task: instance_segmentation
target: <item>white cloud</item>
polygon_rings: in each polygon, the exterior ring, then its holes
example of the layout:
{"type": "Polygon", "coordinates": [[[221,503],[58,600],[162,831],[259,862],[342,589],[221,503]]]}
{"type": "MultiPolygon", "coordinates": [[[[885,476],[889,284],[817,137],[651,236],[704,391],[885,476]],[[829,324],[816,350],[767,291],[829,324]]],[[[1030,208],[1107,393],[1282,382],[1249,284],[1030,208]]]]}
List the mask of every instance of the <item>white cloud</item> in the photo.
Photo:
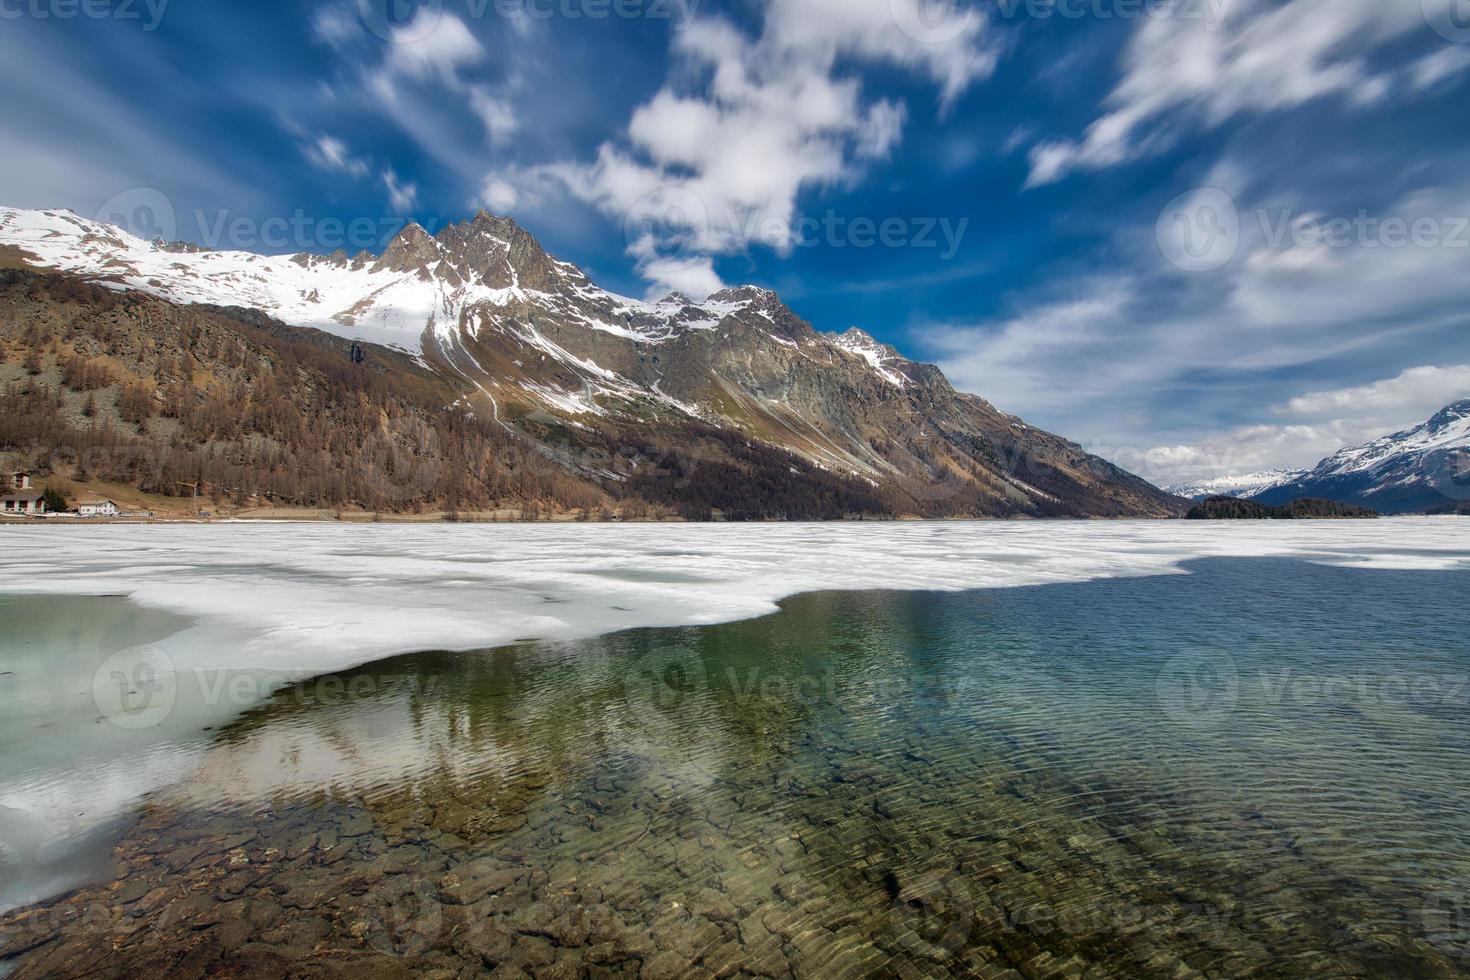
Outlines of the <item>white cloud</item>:
{"type": "Polygon", "coordinates": [[[416,184],[406,184],[401,182],[397,174],[391,168],[382,172],[381,177],[388,194],[391,207],[396,211],[401,213],[410,211],[416,207],[418,200],[418,189],[416,184]]]}
{"type": "Polygon", "coordinates": [[[421,79],[437,76],[448,84],[456,82],[461,69],[480,62],[486,58],[485,49],[461,19],[455,15],[434,13],[422,8],[413,21],[394,29],[384,66],[390,73],[421,79]],[[420,19],[438,17],[431,29],[425,30],[420,19]]]}
{"type": "Polygon", "coordinates": [[[344,173],[359,177],[364,176],[369,172],[370,166],[366,160],[353,157],[345,143],[329,135],[322,134],[303,146],[303,153],[312,164],[325,171],[344,173]]]}
{"type": "Polygon", "coordinates": [[[1380,417],[1397,419],[1404,423],[1423,421],[1448,404],[1470,397],[1470,364],[1444,366],[1422,366],[1408,369],[1395,376],[1361,386],[1309,393],[1293,398],[1275,410],[1278,414],[1302,418],[1336,417],[1343,414],[1372,412],[1380,417]]]}
{"type": "MultiPolygon", "coordinates": [[[[1170,138],[1168,125],[1216,126],[1241,113],[1289,109],[1327,96],[1345,96],[1352,104],[1370,104],[1387,97],[1395,79],[1371,70],[1372,56],[1381,48],[1416,32],[1426,40],[1433,38],[1420,2],[1369,0],[1231,0],[1218,24],[1205,17],[1176,16],[1143,18],[1123,57],[1124,76],[1105,101],[1108,112],[1093,123],[1080,142],[1050,140],[1033,147],[1029,187],[1055,182],[1072,170],[1105,168],[1134,159],[1170,138]]],[[[1420,76],[1448,70],[1452,54],[1419,69],[1420,76]]],[[[1423,4],[1442,6],[1459,0],[1423,0],[1423,4]]]]}
{"type": "Polygon", "coordinates": [[[349,6],[324,6],[316,12],[312,19],[313,35],[320,41],[334,47],[341,47],[359,40],[364,36],[363,26],[359,14],[349,6]]]}
{"type": "Polygon", "coordinates": [[[1289,234],[1274,242],[1272,224],[1311,214],[1290,191],[1262,188],[1252,194],[1246,169],[1228,162],[1215,168],[1206,183],[1229,190],[1240,212],[1241,244],[1234,260],[1209,273],[1186,273],[1166,262],[1152,225],[1119,232],[1108,250],[1109,274],[1078,277],[1071,269],[1053,272],[1047,285],[1015,299],[1008,314],[976,322],[919,325],[913,332],[955,382],[1044,427],[1074,436],[1089,449],[1168,483],[1280,466],[1309,466],[1346,444],[1363,442],[1422,421],[1445,404],[1470,394],[1464,333],[1470,296],[1470,183],[1416,191],[1388,201],[1357,231],[1355,214],[1348,212],[1347,239],[1294,243],[1289,234]],[[1334,374],[1396,374],[1370,385],[1310,393],[1290,389],[1293,377],[1334,374]],[[1384,218],[1436,232],[1422,244],[1390,243],[1384,218]],[[1424,349],[1445,351],[1441,366],[1425,366],[1424,349]]]}
{"type": "MultiPolygon", "coordinates": [[[[25,112],[12,109],[0,113],[0,186],[5,204],[20,207],[51,208],[66,207],[88,216],[115,194],[134,188],[156,188],[168,194],[182,219],[190,207],[219,208],[223,202],[240,209],[269,206],[260,184],[243,179],[211,147],[202,149],[188,126],[122,93],[101,62],[64,41],[63,34],[36,20],[15,20],[0,28],[0,86],[9,106],[39,107],[39,111],[25,112]]],[[[149,61],[148,82],[187,88],[192,80],[165,62],[149,61]]]]}
{"type": "Polygon", "coordinates": [[[655,257],[639,264],[638,271],[649,283],[648,296],[649,300],[656,300],[671,292],[678,292],[699,301],[724,288],[724,284],[714,269],[712,260],[707,257],[676,258],[666,257],[655,257]]]}
{"type": "Polygon", "coordinates": [[[988,24],[978,4],[956,3],[935,4],[930,0],[771,0],[766,11],[764,42],[770,50],[803,58],[814,54],[829,67],[838,54],[904,66],[927,74],[941,89],[941,102],[947,107],[973,82],[989,76],[996,65],[996,53],[984,43],[988,24]]]}
{"type": "Polygon", "coordinates": [[[674,36],[674,79],[632,113],[623,140],[602,145],[593,163],[541,169],[562,176],[569,190],[627,225],[630,250],[649,274],[699,274],[706,284],[713,276],[710,256],[739,253],[756,244],[784,253],[793,247],[799,195],[806,189],[853,180],[864,162],[888,157],[901,138],[908,109],[898,101],[864,99],[860,77],[839,73],[838,60],[894,64],[928,76],[939,86],[941,106],[947,106],[973,82],[994,70],[994,55],[984,44],[986,21],[975,9],[954,8],[947,23],[936,23],[921,16],[927,0],[765,0],[762,32],[752,37],[723,19],[697,19],[674,36]]]}
{"type": "Polygon", "coordinates": [[[492,141],[502,142],[514,133],[519,127],[519,122],[509,101],[492,93],[487,87],[479,85],[469,86],[468,93],[471,107],[480,119],[492,141]]]}
{"type": "Polygon", "coordinates": [[[1470,46],[1462,44],[1446,46],[1425,56],[1413,64],[1410,69],[1410,74],[1415,87],[1422,89],[1428,89],[1470,68],[1470,46]]]}
{"type": "Polygon", "coordinates": [[[1120,375],[1123,365],[1111,366],[1106,372],[1093,374],[1075,368],[1105,360],[1107,351],[1116,345],[1119,334],[1125,334],[1138,283],[1121,278],[1083,282],[1069,295],[1028,307],[1010,318],[973,324],[935,324],[916,330],[923,345],[937,356],[947,376],[962,390],[980,392],[1005,410],[1042,415],[1109,393],[1115,385],[1131,383],[1120,375]]]}
{"type": "Polygon", "coordinates": [[[1111,455],[1114,461],[1160,486],[1187,484],[1275,469],[1307,469],[1346,446],[1363,444],[1395,430],[1383,422],[1359,419],[1330,421],[1312,424],[1245,426],[1191,445],[1162,445],[1138,452],[1125,450],[1111,455]]]}
{"type": "Polygon", "coordinates": [[[1391,377],[1358,386],[1305,393],[1272,408],[1273,414],[1299,421],[1242,427],[1195,444],[1154,447],[1137,460],[1141,475],[1163,484],[1187,483],[1278,468],[1308,468],[1345,447],[1362,445],[1389,434],[1417,426],[1451,403],[1470,396],[1470,364],[1413,367],[1391,377]]]}
{"type": "Polygon", "coordinates": [[[521,198],[514,186],[497,176],[491,175],[486,178],[480,195],[476,202],[480,206],[485,207],[496,213],[504,215],[509,214],[515,209],[521,198]]]}
{"type": "Polygon", "coordinates": [[[450,141],[443,131],[434,131],[438,114],[446,105],[441,90],[446,90],[464,101],[455,107],[472,114],[481,124],[491,143],[502,143],[519,129],[519,120],[512,103],[504,93],[474,79],[470,71],[488,62],[488,52],[462,19],[450,13],[432,13],[423,8],[412,22],[395,29],[381,64],[367,71],[367,84],[380,101],[382,108],[429,150],[457,169],[464,169],[466,159],[451,160],[445,147],[450,141]],[[431,29],[420,22],[421,18],[432,18],[431,29]],[[421,95],[427,89],[435,92],[432,96],[421,95]]]}
{"type": "Polygon", "coordinates": [[[859,134],[856,150],[859,157],[878,160],[887,158],[900,140],[907,115],[906,105],[889,100],[883,100],[871,106],[859,134]]]}

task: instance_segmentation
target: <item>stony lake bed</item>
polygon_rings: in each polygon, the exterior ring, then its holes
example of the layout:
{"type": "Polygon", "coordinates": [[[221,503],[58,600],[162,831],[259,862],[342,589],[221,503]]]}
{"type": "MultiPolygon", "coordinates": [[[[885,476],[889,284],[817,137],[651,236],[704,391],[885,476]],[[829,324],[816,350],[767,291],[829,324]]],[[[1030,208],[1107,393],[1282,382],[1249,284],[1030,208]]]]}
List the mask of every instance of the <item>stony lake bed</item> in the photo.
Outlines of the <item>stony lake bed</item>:
{"type": "Polygon", "coordinates": [[[0,692],[19,707],[0,726],[5,738],[0,972],[13,976],[246,976],[825,977],[1460,976],[1470,972],[1470,612],[1470,533],[1452,520],[1265,528],[1180,523],[707,528],[137,528],[7,534],[6,570],[50,592],[1,598],[0,692]],[[408,624],[385,636],[380,615],[408,624]]]}

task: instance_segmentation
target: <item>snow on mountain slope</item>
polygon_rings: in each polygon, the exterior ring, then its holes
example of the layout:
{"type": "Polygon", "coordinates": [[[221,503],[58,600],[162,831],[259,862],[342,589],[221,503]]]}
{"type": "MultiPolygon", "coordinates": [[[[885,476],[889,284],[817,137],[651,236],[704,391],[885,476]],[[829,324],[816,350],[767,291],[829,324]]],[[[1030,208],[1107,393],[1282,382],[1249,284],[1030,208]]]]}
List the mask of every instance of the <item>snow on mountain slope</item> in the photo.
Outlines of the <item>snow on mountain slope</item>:
{"type": "Polygon", "coordinates": [[[1378,439],[1366,445],[1342,449],[1296,480],[1260,493],[1257,499],[1273,504],[1303,497],[1317,497],[1376,509],[1386,513],[1419,512],[1448,504],[1460,504],[1470,501],[1470,398],[1451,404],[1419,426],[1378,439]]]}
{"type": "Polygon", "coordinates": [[[855,327],[836,338],[835,342],[838,347],[867,361],[874,371],[891,384],[902,389],[908,383],[908,379],[888,365],[892,362],[900,362],[904,360],[893,348],[879,343],[869,335],[855,327]]]}
{"type": "Polygon", "coordinates": [[[1345,449],[1323,461],[1310,475],[1318,479],[1380,470],[1404,458],[1421,456],[1443,450],[1470,449],[1470,399],[1447,406],[1428,421],[1414,428],[1378,439],[1364,446],[1345,449]]]}
{"type": "Polygon", "coordinates": [[[1228,476],[1186,484],[1173,485],[1165,488],[1169,493],[1194,500],[1201,500],[1213,496],[1231,496],[1243,498],[1250,498],[1279,486],[1296,481],[1305,475],[1308,471],[1283,468],[1277,468],[1234,476],[1228,476]]]}
{"type": "Polygon", "coordinates": [[[143,241],[113,226],[84,219],[65,211],[26,211],[0,207],[0,244],[14,246],[36,257],[39,265],[97,279],[104,284],[144,291],[172,301],[255,308],[282,321],[418,353],[421,333],[458,305],[439,283],[364,264],[331,261],[318,257],[264,256],[246,252],[176,251],[162,244],[143,241]]]}
{"type": "Polygon", "coordinates": [[[446,341],[465,324],[468,311],[524,304],[539,305],[575,320],[590,329],[645,343],[662,343],[685,329],[709,329],[740,303],[644,303],[598,289],[573,265],[538,255],[542,270],[535,283],[523,282],[513,222],[484,216],[435,238],[416,225],[408,225],[381,256],[262,255],[241,251],[215,251],[142,240],[117,227],[61,210],[37,211],[0,207],[0,243],[27,252],[40,266],[96,279],[104,285],[139,290],[176,302],[254,308],[286,323],[421,354],[425,335],[446,341]]]}

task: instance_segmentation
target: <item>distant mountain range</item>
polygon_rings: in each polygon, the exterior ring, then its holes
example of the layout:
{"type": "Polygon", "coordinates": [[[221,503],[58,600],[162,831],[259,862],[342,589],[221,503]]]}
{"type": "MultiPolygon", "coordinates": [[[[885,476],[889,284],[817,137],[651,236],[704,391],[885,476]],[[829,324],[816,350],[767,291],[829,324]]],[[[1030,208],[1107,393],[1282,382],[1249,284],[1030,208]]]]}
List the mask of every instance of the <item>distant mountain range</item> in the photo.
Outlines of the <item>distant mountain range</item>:
{"type": "MultiPolygon", "coordinates": [[[[613,504],[637,499],[694,516],[827,517],[858,513],[898,516],[1180,516],[1185,503],[1059,437],[1043,432],[950,385],[937,367],[913,362],[857,328],[840,335],[818,333],[769,290],[745,285],[697,301],[676,293],[650,303],[603,291],[574,265],[552,257],[513,220],[484,213],[434,234],[409,224],[381,254],[268,256],[141,240],[114,226],[66,212],[0,208],[0,263],[157,299],[155,316],[127,322],[137,347],[122,347],[112,334],[94,334],[89,318],[68,313],[71,332],[53,336],[57,305],[79,301],[63,290],[16,282],[10,336],[0,335],[14,356],[39,357],[42,378],[68,358],[93,361],[138,385],[158,384],[157,399],[186,413],[227,378],[249,398],[257,381],[238,366],[240,344],[280,351],[281,340],[337,352],[390,381],[384,425],[407,413],[443,434],[432,447],[411,426],[373,435],[373,479],[358,480],[352,463],[333,459],[334,481],[294,479],[317,502],[351,504],[382,481],[375,469],[389,456],[433,454],[440,477],[413,499],[416,506],[455,498],[482,507],[533,493],[490,478],[491,463],[463,461],[465,425],[485,447],[504,439],[556,465],[577,487],[571,497],[613,504]],[[207,347],[150,323],[184,324],[207,310],[218,338],[207,347]],[[165,350],[203,368],[202,375],[156,359],[165,350]],[[439,410],[424,400],[430,390],[446,392],[439,410]],[[445,430],[448,415],[469,420],[445,430]]],[[[188,448],[214,460],[255,458],[270,445],[274,468],[303,466],[307,451],[284,453],[279,437],[203,424],[188,448]]],[[[338,369],[312,361],[302,397],[321,398],[338,369]]],[[[310,418],[304,423],[312,452],[333,441],[310,418]]],[[[136,437],[157,441],[166,433],[143,418],[136,437]]],[[[362,422],[359,409],[345,405],[325,410],[362,422]]],[[[250,467],[241,462],[229,479],[247,480],[250,467]]],[[[132,416],[146,415],[134,391],[132,416]]]]}
{"type": "Polygon", "coordinates": [[[1378,439],[1364,446],[1343,449],[1309,470],[1281,469],[1169,487],[1170,492],[1194,501],[1219,496],[1237,497],[1277,506],[1308,497],[1372,509],[1385,514],[1418,513],[1441,510],[1470,509],[1470,398],[1453,403],[1419,426],[1378,439]]]}
{"type": "Polygon", "coordinates": [[[1240,475],[1223,477],[1186,484],[1173,485],[1165,488],[1170,493],[1190,500],[1201,501],[1217,495],[1247,499],[1284,484],[1293,483],[1309,471],[1283,468],[1278,468],[1240,475]]]}
{"type": "Polygon", "coordinates": [[[1470,398],[1448,405],[1425,423],[1358,447],[1344,449],[1319,463],[1313,470],[1255,495],[1262,504],[1281,504],[1302,497],[1321,498],[1373,509],[1386,514],[1425,512],[1470,503],[1470,398]]]}

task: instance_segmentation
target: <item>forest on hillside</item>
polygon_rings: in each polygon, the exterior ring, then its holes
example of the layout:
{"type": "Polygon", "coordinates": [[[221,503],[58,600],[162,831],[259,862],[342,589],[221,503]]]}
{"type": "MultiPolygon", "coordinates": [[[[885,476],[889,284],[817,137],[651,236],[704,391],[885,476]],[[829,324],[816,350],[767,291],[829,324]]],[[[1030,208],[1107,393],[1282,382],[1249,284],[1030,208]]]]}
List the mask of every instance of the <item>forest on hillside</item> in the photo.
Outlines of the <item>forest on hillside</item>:
{"type": "Polygon", "coordinates": [[[695,424],[670,432],[621,433],[606,427],[529,424],[515,431],[476,411],[463,390],[403,354],[375,347],[355,359],[351,342],[317,332],[286,327],[252,312],[178,306],[137,292],[119,293],[67,276],[0,270],[0,448],[33,472],[124,483],[154,494],[317,508],[355,508],[380,512],[516,510],[529,519],[572,511],[601,518],[831,519],[896,513],[900,506],[862,482],[826,472],[780,449],[752,442],[738,432],[695,424]]]}

